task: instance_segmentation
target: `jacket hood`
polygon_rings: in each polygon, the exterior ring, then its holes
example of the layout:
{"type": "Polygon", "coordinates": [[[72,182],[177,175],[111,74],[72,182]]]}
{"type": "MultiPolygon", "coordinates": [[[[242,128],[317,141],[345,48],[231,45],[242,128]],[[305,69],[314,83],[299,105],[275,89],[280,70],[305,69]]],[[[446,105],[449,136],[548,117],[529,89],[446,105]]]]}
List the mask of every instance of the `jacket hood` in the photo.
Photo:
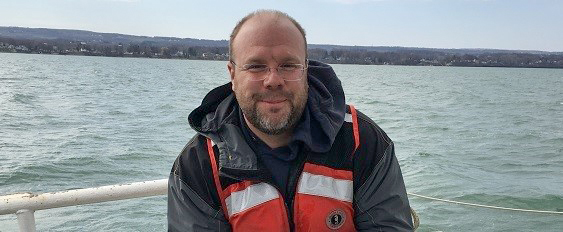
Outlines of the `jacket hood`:
{"type": "MultiPolygon", "coordinates": [[[[309,60],[307,74],[309,89],[306,110],[309,114],[311,122],[310,127],[311,133],[305,133],[311,135],[300,138],[304,142],[315,152],[325,152],[329,150],[338,132],[344,121],[346,107],[345,102],[345,98],[341,83],[334,72],[331,66],[317,61],[309,60]]],[[[238,115],[238,104],[232,89],[231,83],[229,82],[210,91],[203,99],[201,105],[191,112],[188,118],[190,126],[199,133],[210,138],[217,143],[220,149],[222,145],[226,145],[226,149],[239,153],[238,149],[247,150],[241,141],[236,141],[244,138],[239,128],[238,115]]]]}
{"type": "Polygon", "coordinates": [[[338,79],[331,66],[320,62],[311,60],[308,64],[308,82],[309,88],[307,104],[307,108],[311,117],[310,128],[310,132],[311,138],[304,141],[314,152],[327,152],[331,147],[334,140],[344,121],[346,109],[345,97],[340,80],[338,79]]]}

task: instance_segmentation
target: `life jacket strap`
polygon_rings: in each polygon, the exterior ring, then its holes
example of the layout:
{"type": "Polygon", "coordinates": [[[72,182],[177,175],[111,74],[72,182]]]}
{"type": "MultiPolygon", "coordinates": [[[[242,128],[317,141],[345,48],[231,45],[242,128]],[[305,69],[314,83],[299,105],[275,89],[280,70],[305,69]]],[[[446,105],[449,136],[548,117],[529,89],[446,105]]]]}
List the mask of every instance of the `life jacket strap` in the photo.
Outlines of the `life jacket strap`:
{"type": "Polygon", "coordinates": [[[354,148],[352,155],[359,148],[360,144],[359,126],[358,125],[357,112],[354,106],[353,105],[349,105],[350,112],[352,120],[353,129],[354,143],[355,143],[354,148]]]}
{"type": "Polygon", "coordinates": [[[213,143],[211,139],[207,137],[207,144],[208,152],[210,159],[211,166],[214,179],[215,186],[219,197],[221,202],[221,207],[225,216],[225,217],[228,221],[229,217],[229,216],[225,201],[225,198],[223,193],[219,176],[219,171],[217,165],[217,163],[215,157],[215,153],[213,147],[213,143]]]}

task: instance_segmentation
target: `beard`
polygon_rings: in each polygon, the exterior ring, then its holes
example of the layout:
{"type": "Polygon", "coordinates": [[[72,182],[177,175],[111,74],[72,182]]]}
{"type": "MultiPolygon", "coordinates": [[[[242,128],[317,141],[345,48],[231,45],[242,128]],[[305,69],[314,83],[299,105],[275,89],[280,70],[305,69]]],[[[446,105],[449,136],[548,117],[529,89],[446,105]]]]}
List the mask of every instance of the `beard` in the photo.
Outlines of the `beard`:
{"type": "Polygon", "coordinates": [[[305,85],[304,89],[293,94],[288,92],[276,91],[269,91],[265,93],[258,93],[252,94],[249,98],[245,98],[243,93],[239,94],[235,93],[236,98],[243,113],[249,123],[262,132],[269,135],[279,135],[293,129],[300,119],[306,104],[308,91],[308,85],[305,85]],[[281,97],[282,97],[288,100],[283,104],[289,104],[289,110],[286,105],[279,109],[269,109],[265,108],[259,109],[258,102],[263,100],[274,99],[278,99],[281,97]]]}

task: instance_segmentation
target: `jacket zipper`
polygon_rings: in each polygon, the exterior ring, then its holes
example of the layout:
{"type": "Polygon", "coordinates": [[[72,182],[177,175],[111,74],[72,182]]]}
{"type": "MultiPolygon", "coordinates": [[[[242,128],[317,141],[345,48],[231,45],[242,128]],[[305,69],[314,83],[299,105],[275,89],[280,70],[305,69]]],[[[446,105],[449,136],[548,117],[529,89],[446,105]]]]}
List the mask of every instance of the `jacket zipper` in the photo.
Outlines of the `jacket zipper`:
{"type": "Polygon", "coordinates": [[[307,161],[308,151],[304,145],[302,148],[301,155],[297,159],[297,165],[298,163],[297,169],[290,173],[290,177],[288,185],[289,190],[288,195],[288,202],[286,202],[286,206],[289,212],[288,217],[289,222],[291,231],[295,231],[294,214],[294,201],[297,190],[297,187],[304,168],[305,161],[307,161]]]}

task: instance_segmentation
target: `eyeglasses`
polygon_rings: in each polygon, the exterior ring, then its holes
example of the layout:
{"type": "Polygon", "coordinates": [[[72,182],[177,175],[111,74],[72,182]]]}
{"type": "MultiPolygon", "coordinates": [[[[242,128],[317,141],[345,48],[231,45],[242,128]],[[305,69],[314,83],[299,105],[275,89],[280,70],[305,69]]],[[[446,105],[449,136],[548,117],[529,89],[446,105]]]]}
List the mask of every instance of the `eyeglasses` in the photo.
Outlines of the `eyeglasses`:
{"type": "MultiPolygon", "coordinates": [[[[277,73],[281,75],[284,80],[289,81],[297,81],[302,79],[304,71],[306,68],[306,66],[302,64],[289,63],[280,64],[280,65],[274,69],[278,72],[277,73]]],[[[253,81],[262,81],[266,79],[272,68],[265,64],[245,64],[241,67],[237,65],[234,61],[229,61],[240,70],[250,73],[249,78],[253,81]]],[[[304,62],[307,63],[307,60],[304,62]]]]}

